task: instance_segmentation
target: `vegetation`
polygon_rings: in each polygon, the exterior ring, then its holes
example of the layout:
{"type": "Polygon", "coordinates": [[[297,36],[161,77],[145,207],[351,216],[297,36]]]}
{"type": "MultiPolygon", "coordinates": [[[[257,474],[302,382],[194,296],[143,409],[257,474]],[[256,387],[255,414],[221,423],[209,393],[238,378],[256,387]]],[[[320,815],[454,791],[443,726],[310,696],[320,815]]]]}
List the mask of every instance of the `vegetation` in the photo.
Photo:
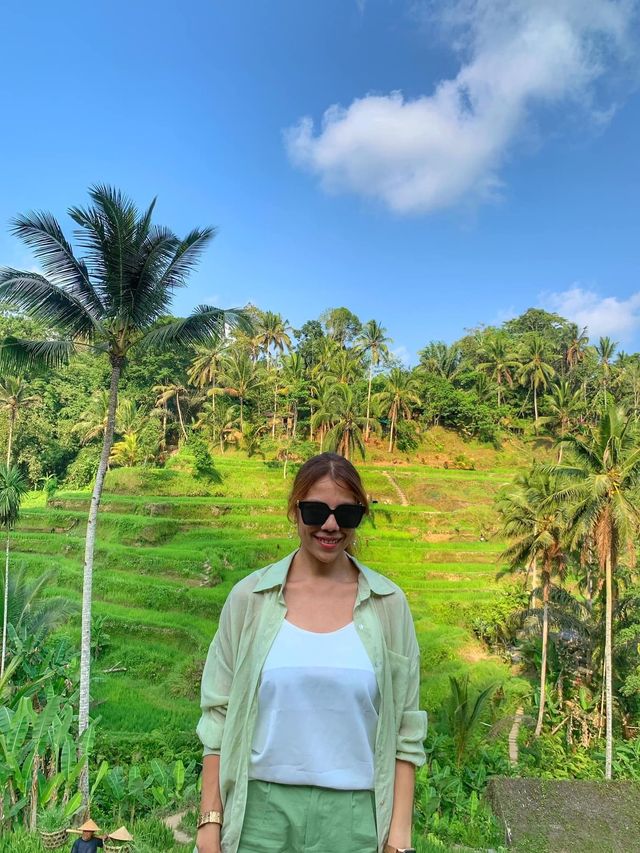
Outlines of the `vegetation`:
{"type": "Polygon", "coordinates": [[[11,534],[12,567],[2,584],[6,629],[0,692],[0,827],[13,832],[14,849],[40,849],[30,835],[40,810],[74,804],[86,755],[91,760],[86,794],[98,819],[141,823],[141,845],[169,845],[157,815],[190,808],[196,800],[200,752],[194,740],[200,670],[225,597],[238,578],[289,551],[296,543],[283,509],[291,475],[302,460],[327,447],[358,459],[375,511],[358,532],[359,556],[403,586],[412,610],[422,654],[421,703],[431,714],[426,767],[418,773],[416,842],[419,850],[497,846],[503,834],[481,796],[493,776],[637,780],[640,754],[640,595],[635,568],[638,528],[640,356],[620,353],[608,338],[591,347],[584,329],[536,308],[498,327],[473,329],[455,343],[427,342],[415,368],[400,364],[380,323],[361,320],[345,307],[332,308],[294,330],[283,316],[249,305],[239,314],[202,307],[186,320],[166,316],[172,289],[181,285],[212,232],[198,229],[183,240],[151,224],[153,205],[143,214],[114,190],[97,187],[89,209],[72,209],[85,259],[78,259],[55,220],[44,214],[19,217],[14,229],[34,251],[43,274],[4,269],[0,274],[0,453],[9,463],[0,469],[1,523],[11,534]]]}

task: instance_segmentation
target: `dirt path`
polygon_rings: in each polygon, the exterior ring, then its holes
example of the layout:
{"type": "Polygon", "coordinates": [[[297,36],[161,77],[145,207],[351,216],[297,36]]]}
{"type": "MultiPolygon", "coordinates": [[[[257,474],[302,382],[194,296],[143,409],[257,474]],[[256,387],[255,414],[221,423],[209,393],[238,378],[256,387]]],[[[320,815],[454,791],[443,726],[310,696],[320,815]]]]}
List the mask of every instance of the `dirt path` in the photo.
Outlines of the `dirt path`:
{"type": "Polygon", "coordinates": [[[172,831],[175,841],[180,844],[189,844],[193,843],[193,838],[178,828],[186,812],[186,810],[178,813],[168,816],[163,819],[164,824],[172,831]]]}
{"type": "Polygon", "coordinates": [[[382,473],[388,480],[393,487],[396,492],[400,502],[401,506],[408,506],[409,502],[405,494],[400,487],[397,482],[390,473],[386,471],[382,471],[382,473]]]}

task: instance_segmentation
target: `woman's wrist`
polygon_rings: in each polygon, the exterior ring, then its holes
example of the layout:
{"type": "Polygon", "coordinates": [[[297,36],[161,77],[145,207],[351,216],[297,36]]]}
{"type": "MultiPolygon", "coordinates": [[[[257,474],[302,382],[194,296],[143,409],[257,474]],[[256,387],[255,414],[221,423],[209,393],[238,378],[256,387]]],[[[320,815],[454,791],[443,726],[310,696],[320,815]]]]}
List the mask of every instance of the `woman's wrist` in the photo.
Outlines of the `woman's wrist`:
{"type": "Polygon", "coordinates": [[[405,828],[395,827],[392,825],[389,832],[387,842],[390,846],[401,849],[405,848],[409,848],[412,846],[411,835],[411,827],[403,827],[405,828]]]}

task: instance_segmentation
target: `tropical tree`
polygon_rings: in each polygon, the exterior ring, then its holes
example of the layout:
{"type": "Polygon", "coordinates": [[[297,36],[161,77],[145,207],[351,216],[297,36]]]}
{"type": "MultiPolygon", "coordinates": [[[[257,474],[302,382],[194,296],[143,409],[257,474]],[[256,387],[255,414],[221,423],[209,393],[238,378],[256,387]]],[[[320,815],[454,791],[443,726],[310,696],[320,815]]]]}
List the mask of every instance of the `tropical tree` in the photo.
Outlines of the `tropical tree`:
{"type": "MultiPolygon", "coordinates": [[[[550,502],[556,492],[556,478],[537,467],[530,472],[516,479],[516,490],[503,497],[498,505],[503,520],[505,535],[512,541],[502,555],[511,571],[534,570],[539,566],[541,575],[543,615],[542,620],[542,654],[540,680],[540,698],[538,718],[535,731],[536,738],[541,734],[545,707],[548,645],[550,591],[554,575],[564,579],[566,568],[566,559],[562,542],[566,529],[566,519],[565,508],[554,505],[550,502]]],[[[539,594],[534,582],[532,601],[539,594]]]]}
{"type": "MultiPolygon", "coordinates": [[[[5,339],[0,346],[0,366],[14,371],[35,362],[57,365],[66,361],[80,346],[108,356],[111,371],[108,417],[90,505],[86,534],[83,580],[81,668],[79,712],[79,729],[82,734],[88,727],[90,686],[92,578],[98,511],[114,433],[120,376],[128,358],[143,348],[169,349],[221,338],[227,329],[247,322],[241,311],[226,311],[201,304],[188,318],[156,322],[167,314],[174,291],[182,286],[216,232],[211,228],[196,228],[182,239],[166,228],[152,225],[155,200],[142,214],[122,193],[110,187],[97,185],[89,189],[91,204],[87,207],[73,207],[68,212],[78,227],[78,243],[86,255],[77,257],[55,218],[47,212],[18,216],[11,231],[32,249],[43,273],[6,268],[0,269],[0,297],[56,331],[57,336],[47,340],[5,339]]],[[[87,773],[82,777],[85,800],[88,794],[87,773]]]]}
{"type": "Polygon", "coordinates": [[[579,333],[575,326],[575,335],[573,335],[567,346],[564,357],[565,362],[568,369],[572,370],[584,360],[589,342],[589,338],[587,332],[587,328],[585,325],[579,333]]]}
{"type": "Polygon", "coordinates": [[[195,354],[187,374],[189,382],[202,389],[208,386],[211,393],[213,407],[215,410],[216,397],[215,392],[217,379],[221,369],[222,360],[228,345],[225,339],[211,341],[204,345],[196,346],[195,354]]]}
{"type": "Polygon", "coordinates": [[[582,399],[580,389],[572,389],[570,383],[566,380],[562,379],[552,385],[546,399],[546,405],[550,415],[540,418],[540,422],[546,424],[552,434],[558,436],[558,462],[562,462],[563,446],[563,438],[571,428],[582,405],[582,399]]]}
{"type": "Polygon", "coordinates": [[[331,427],[326,436],[327,445],[332,451],[342,454],[348,461],[357,450],[363,460],[365,457],[365,447],[363,437],[363,428],[365,420],[360,413],[357,399],[352,389],[348,384],[336,383],[330,387],[328,402],[332,413],[331,418],[331,427]]]}
{"type": "Polygon", "coordinates": [[[522,362],[518,371],[519,378],[523,384],[529,384],[533,391],[534,411],[534,420],[536,427],[539,419],[537,398],[538,390],[547,386],[550,380],[555,374],[555,368],[548,362],[547,344],[543,336],[538,333],[531,333],[527,338],[524,348],[521,354],[522,362]]]}
{"type": "Polygon", "coordinates": [[[609,337],[605,336],[600,338],[596,348],[600,367],[602,374],[602,384],[604,399],[604,407],[606,408],[608,404],[607,399],[607,391],[611,370],[611,363],[618,343],[612,341],[609,337]]]}
{"type": "Polygon", "coordinates": [[[459,372],[462,364],[462,352],[459,346],[455,343],[449,346],[444,341],[432,341],[425,347],[419,351],[420,363],[420,368],[425,371],[434,373],[450,380],[454,379],[459,372]]]}
{"type": "Polygon", "coordinates": [[[513,353],[511,339],[505,332],[497,331],[485,335],[480,348],[480,355],[484,360],[477,365],[478,369],[486,371],[497,384],[497,403],[499,407],[502,402],[502,388],[505,383],[512,387],[515,373],[519,367],[519,362],[513,353]]]}
{"type": "Polygon", "coordinates": [[[389,452],[393,450],[396,437],[396,425],[400,418],[410,419],[412,411],[411,405],[420,403],[419,390],[420,386],[418,378],[408,371],[398,368],[392,368],[387,377],[384,389],[375,396],[383,410],[387,412],[390,419],[389,452]]]}
{"type": "Polygon", "coordinates": [[[495,691],[497,685],[490,684],[474,697],[469,695],[470,682],[468,673],[459,679],[454,676],[449,676],[450,686],[450,693],[443,703],[442,708],[442,716],[444,724],[453,740],[455,760],[458,767],[462,764],[463,758],[468,752],[469,743],[480,721],[482,712],[487,702],[495,691]]]}
{"type": "Polygon", "coordinates": [[[181,399],[184,406],[188,405],[189,391],[185,386],[180,383],[170,383],[163,385],[156,385],[152,388],[157,395],[155,403],[157,407],[168,407],[169,401],[174,400],[183,438],[186,439],[187,437],[183,412],[183,408],[181,405],[181,399]]]}
{"type": "Polygon", "coordinates": [[[386,334],[387,330],[374,320],[369,320],[363,327],[356,341],[359,351],[366,356],[369,364],[366,421],[364,440],[368,443],[370,432],[370,425],[372,382],[374,369],[379,365],[381,360],[387,358],[389,354],[388,345],[392,341],[386,334]]]}
{"type": "Polygon", "coordinates": [[[290,349],[291,343],[290,332],[293,330],[289,324],[288,320],[284,320],[280,314],[269,311],[262,313],[256,327],[256,340],[260,348],[264,351],[269,363],[271,359],[271,352],[272,348],[277,353],[283,354],[286,349],[290,349]]]}
{"type": "Polygon", "coordinates": [[[623,409],[611,404],[603,413],[597,427],[586,437],[569,434],[565,437],[565,443],[571,455],[570,462],[553,466],[549,471],[558,478],[558,486],[553,497],[554,505],[567,506],[571,545],[582,549],[590,543],[594,548],[605,583],[605,649],[604,653],[606,722],[605,776],[609,780],[612,775],[613,729],[613,679],[612,666],[614,585],[620,565],[620,556],[625,554],[630,562],[635,561],[635,542],[640,524],[640,511],[637,504],[637,489],[640,482],[640,448],[634,420],[623,409]]]}
{"type": "Polygon", "coordinates": [[[8,588],[5,587],[4,579],[0,578],[4,597],[6,589],[8,602],[8,624],[17,632],[21,632],[30,636],[38,635],[40,642],[52,631],[59,627],[67,618],[78,610],[76,604],[61,596],[52,596],[47,594],[56,579],[56,569],[47,569],[34,578],[29,576],[26,566],[22,565],[13,570],[9,576],[8,588]]]}
{"type": "Polygon", "coordinates": [[[19,376],[6,375],[0,377],[0,411],[6,411],[8,418],[8,434],[6,464],[11,465],[12,442],[14,430],[19,413],[22,409],[39,401],[38,397],[28,393],[28,388],[23,378],[19,376]]]}
{"type": "Polygon", "coordinates": [[[238,399],[240,406],[240,429],[242,430],[244,423],[244,404],[251,393],[259,388],[261,384],[261,380],[254,363],[245,352],[233,352],[223,361],[223,370],[221,378],[223,385],[222,392],[238,399]]]}
{"type": "Polygon", "coordinates": [[[5,547],[5,564],[3,598],[2,648],[0,662],[0,677],[4,676],[6,652],[6,642],[9,607],[9,569],[10,547],[10,532],[18,520],[21,501],[27,490],[27,483],[17,466],[4,463],[0,463],[0,524],[4,529],[6,534],[5,547]]]}

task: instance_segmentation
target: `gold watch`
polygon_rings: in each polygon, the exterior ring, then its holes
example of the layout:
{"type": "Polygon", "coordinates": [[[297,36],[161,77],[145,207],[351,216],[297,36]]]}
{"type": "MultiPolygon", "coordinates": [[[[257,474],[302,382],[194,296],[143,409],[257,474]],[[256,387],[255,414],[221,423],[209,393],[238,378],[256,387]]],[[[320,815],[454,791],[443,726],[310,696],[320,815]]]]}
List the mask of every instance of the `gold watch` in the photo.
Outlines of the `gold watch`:
{"type": "Polygon", "coordinates": [[[198,826],[197,828],[199,829],[204,825],[213,823],[215,824],[222,825],[223,821],[222,814],[220,811],[210,810],[199,815],[198,826]]]}

